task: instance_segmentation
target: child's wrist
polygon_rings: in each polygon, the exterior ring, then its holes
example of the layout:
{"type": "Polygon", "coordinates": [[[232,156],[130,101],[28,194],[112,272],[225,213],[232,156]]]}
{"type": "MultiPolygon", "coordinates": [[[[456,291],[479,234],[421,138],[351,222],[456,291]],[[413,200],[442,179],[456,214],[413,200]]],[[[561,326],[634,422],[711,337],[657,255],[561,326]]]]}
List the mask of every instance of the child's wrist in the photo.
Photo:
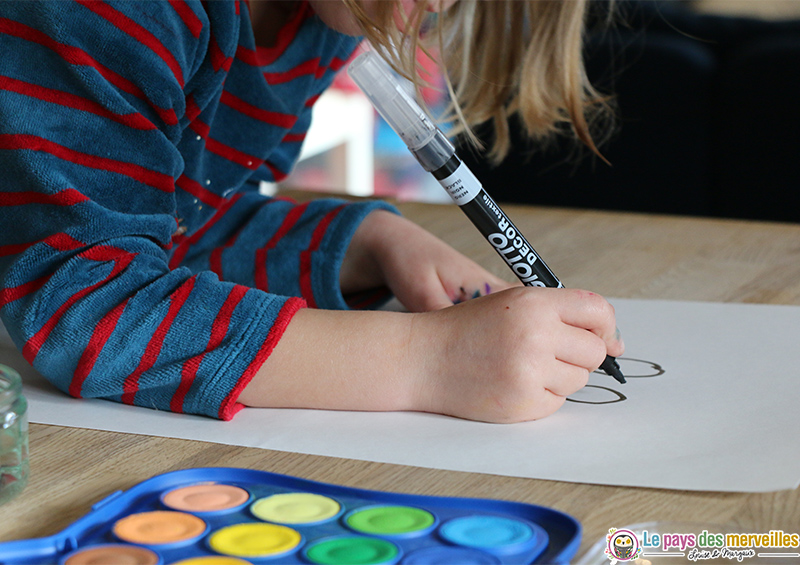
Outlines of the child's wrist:
{"type": "Polygon", "coordinates": [[[442,350],[442,343],[446,340],[445,333],[436,329],[438,315],[434,312],[408,313],[409,318],[407,347],[407,370],[409,402],[413,410],[425,412],[440,413],[443,404],[441,396],[445,391],[442,385],[444,373],[447,369],[442,350]]]}

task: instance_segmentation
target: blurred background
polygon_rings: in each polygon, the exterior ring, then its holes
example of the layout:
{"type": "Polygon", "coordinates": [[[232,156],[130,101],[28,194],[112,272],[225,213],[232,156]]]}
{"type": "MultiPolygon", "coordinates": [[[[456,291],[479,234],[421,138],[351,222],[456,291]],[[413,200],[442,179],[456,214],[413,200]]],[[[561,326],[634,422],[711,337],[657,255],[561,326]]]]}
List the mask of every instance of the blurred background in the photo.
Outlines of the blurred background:
{"type": "MultiPolygon", "coordinates": [[[[506,202],[800,222],[800,104],[795,100],[800,89],[800,0],[615,0],[616,22],[611,28],[604,24],[609,1],[595,0],[591,5],[585,58],[590,79],[602,92],[613,94],[617,118],[614,134],[600,149],[613,166],[563,140],[543,150],[526,143],[512,119],[515,144],[511,155],[498,166],[490,166],[482,154],[462,145],[458,151],[496,200],[506,202]]],[[[450,202],[440,185],[420,168],[397,137],[375,112],[344,72],[334,85],[316,104],[313,124],[296,171],[280,186],[335,193],[396,198],[402,201],[450,202]]],[[[436,111],[446,103],[441,91],[434,88],[425,91],[426,102],[436,111]]],[[[492,128],[482,128],[478,132],[482,139],[491,140],[492,128]]],[[[435,72],[433,64],[422,63],[435,72]]]]}

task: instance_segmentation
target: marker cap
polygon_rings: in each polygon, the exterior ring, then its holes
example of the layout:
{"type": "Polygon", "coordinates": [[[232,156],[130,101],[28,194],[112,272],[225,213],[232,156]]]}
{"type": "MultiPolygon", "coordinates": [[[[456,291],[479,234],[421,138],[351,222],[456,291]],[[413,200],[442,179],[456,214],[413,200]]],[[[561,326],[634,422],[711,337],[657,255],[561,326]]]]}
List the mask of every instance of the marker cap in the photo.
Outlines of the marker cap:
{"type": "Polygon", "coordinates": [[[396,78],[388,64],[373,52],[365,52],[356,58],[349,66],[348,73],[384,119],[400,137],[412,153],[427,171],[433,171],[442,166],[455,152],[454,147],[433,121],[419,105],[406,87],[396,78]]]}
{"type": "Polygon", "coordinates": [[[437,129],[435,125],[404,87],[393,75],[390,67],[376,53],[366,52],[355,59],[348,68],[348,73],[370,100],[381,115],[398,134],[411,150],[427,145],[434,136],[437,129]]]}

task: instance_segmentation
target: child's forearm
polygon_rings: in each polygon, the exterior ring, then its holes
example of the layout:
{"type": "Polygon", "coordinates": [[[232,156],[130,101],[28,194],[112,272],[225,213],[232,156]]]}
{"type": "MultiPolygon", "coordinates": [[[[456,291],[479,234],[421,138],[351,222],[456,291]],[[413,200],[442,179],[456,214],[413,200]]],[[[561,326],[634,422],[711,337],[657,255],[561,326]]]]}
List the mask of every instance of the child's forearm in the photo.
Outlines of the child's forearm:
{"type": "Polygon", "coordinates": [[[368,311],[362,312],[304,309],[297,312],[273,352],[241,394],[238,402],[255,407],[281,407],[379,411],[424,409],[419,400],[421,385],[418,380],[422,375],[412,331],[413,314],[368,311]]]}

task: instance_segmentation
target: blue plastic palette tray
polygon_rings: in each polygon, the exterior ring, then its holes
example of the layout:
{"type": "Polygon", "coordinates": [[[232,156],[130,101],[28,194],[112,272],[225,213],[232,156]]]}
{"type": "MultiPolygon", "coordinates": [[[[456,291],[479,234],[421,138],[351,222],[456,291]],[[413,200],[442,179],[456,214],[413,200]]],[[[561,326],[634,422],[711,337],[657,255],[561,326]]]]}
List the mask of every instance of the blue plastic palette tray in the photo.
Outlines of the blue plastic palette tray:
{"type": "Polygon", "coordinates": [[[476,564],[566,563],[574,556],[580,543],[581,525],[564,513],[540,506],[498,500],[408,495],[350,488],[261,471],[235,468],[198,468],[171,472],[153,477],[125,491],[116,492],[94,505],[91,512],[55,535],[44,538],[0,543],[0,565],[45,564],[73,565],[120,562],[142,565],[216,565],[255,564],[388,565],[476,564]]]}

